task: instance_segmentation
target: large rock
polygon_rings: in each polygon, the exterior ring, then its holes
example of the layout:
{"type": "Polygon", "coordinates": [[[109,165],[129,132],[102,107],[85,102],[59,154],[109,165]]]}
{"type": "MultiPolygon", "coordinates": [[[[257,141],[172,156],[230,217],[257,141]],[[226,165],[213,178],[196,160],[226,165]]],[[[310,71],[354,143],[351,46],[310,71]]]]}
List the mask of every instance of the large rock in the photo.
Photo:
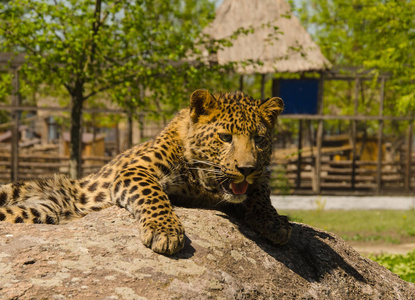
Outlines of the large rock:
{"type": "Polygon", "coordinates": [[[415,286],[402,280],[386,269],[359,254],[334,235],[302,224],[294,224],[292,239],[287,246],[276,247],[257,237],[255,233],[219,211],[176,208],[185,226],[187,238],[185,249],[173,256],[167,257],[152,252],[141,244],[136,221],[124,210],[113,207],[103,211],[91,214],[80,220],[64,225],[33,225],[0,223],[0,299],[210,299],[407,299],[415,299],[415,286]]]}

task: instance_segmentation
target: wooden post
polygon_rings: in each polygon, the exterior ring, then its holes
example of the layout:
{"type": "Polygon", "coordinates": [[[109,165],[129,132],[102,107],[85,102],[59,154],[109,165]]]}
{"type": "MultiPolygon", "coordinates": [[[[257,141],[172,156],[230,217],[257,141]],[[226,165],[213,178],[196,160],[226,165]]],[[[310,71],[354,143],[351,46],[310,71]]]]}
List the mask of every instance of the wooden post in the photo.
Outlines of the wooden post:
{"type": "Polygon", "coordinates": [[[412,151],[412,145],[413,125],[413,121],[410,121],[408,128],[407,142],[406,149],[406,156],[407,154],[406,161],[406,165],[405,176],[406,174],[405,183],[405,189],[409,191],[411,190],[411,177],[412,151]]]}
{"type": "MultiPolygon", "coordinates": [[[[357,152],[357,120],[352,120],[352,164],[351,185],[351,189],[355,189],[356,166],[357,152]]],[[[360,79],[356,76],[355,83],[355,87],[354,108],[354,116],[356,116],[358,112],[358,99],[359,93],[360,79]]]]}
{"type": "Polygon", "coordinates": [[[140,112],[138,117],[139,129],[139,139],[138,143],[141,143],[144,138],[144,124],[145,118],[144,114],[140,112]]]}
{"type": "MultiPolygon", "coordinates": [[[[323,119],[321,118],[318,122],[317,135],[316,139],[317,149],[316,153],[315,166],[314,181],[312,187],[314,192],[318,194],[321,192],[321,159],[322,154],[321,154],[323,139],[323,119]]],[[[324,81],[324,77],[321,72],[320,77],[318,91],[318,112],[321,117],[323,114],[323,95],[324,81]]]]}
{"type": "MultiPolygon", "coordinates": [[[[19,180],[18,168],[19,156],[19,110],[14,110],[13,115],[13,120],[14,120],[12,128],[11,156],[11,182],[15,182],[19,180]]],[[[20,105],[19,84],[19,79],[18,68],[14,68],[14,75],[12,83],[13,93],[13,106],[17,107],[20,105]]]]}
{"type": "MultiPolygon", "coordinates": [[[[82,178],[83,170],[84,165],[85,161],[83,157],[83,148],[84,144],[83,137],[83,122],[82,113],[81,116],[81,125],[79,129],[80,133],[80,140],[78,144],[79,153],[80,157],[80,162],[77,166],[77,178],[82,178]]],[[[71,141],[72,143],[72,139],[71,137],[71,141]]],[[[86,144],[85,145],[86,147],[86,144]]]]}
{"type": "Polygon", "coordinates": [[[128,110],[127,115],[128,124],[127,125],[127,149],[131,148],[133,144],[133,114],[131,110],[128,110]]]}
{"type": "Polygon", "coordinates": [[[115,132],[116,130],[115,137],[115,150],[117,156],[121,151],[120,150],[120,133],[119,126],[118,122],[115,126],[115,132]]]}
{"type": "Polygon", "coordinates": [[[321,154],[323,138],[323,119],[318,120],[317,137],[316,135],[317,143],[317,147],[315,163],[315,181],[313,186],[313,190],[316,194],[321,192],[321,158],[322,154],[321,154]]]}
{"type": "Polygon", "coordinates": [[[299,121],[299,126],[298,145],[298,149],[297,168],[297,174],[296,187],[297,189],[301,187],[301,170],[302,156],[301,151],[302,153],[302,139],[303,125],[303,121],[301,118],[299,121]]]}
{"type": "Polygon", "coordinates": [[[243,92],[244,84],[244,75],[240,75],[239,82],[239,89],[242,93],[243,92]]]}
{"type": "Polygon", "coordinates": [[[261,99],[265,99],[265,84],[266,74],[261,74],[261,99]]]}
{"type": "Polygon", "coordinates": [[[278,78],[274,78],[273,80],[272,78],[272,92],[271,90],[272,95],[271,96],[273,97],[278,96],[279,98],[280,94],[280,80],[278,78]]]}
{"type": "MultiPolygon", "coordinates": [[[[379,195],[381,189],[382,183],[382,171],[383,141],[383,134],[384,122],[383,120],[379,120],[378,142],[378,158],[377,165],[376,186],[376,191],[379,195]]],[[[381,77],[381,87],[379,103],[379,116],[381,117],[383,116],[384,104],[384,97],[385,81],[385,77],[381,77]]]]}
{"type": "MultiPolygon", "coordinates": [[[[96,144],[97,136],[97,129],[98,129],[93,123],[92,133],[93,135],[91,147],[91,154],[89,155],[94,156],[96,156],[97,150],[97,142],[96,144]]],[[[93,118],[95,119],[94,116],[93,118]]]]}
{"type": "Polygon", "coordinates": [[[309,148],[310,146],[311,152],[312,157],[314,154],[313,148],[314,144],[314,138],[312,130],[311,120],[306,120],[307,137],[309,148]]]}

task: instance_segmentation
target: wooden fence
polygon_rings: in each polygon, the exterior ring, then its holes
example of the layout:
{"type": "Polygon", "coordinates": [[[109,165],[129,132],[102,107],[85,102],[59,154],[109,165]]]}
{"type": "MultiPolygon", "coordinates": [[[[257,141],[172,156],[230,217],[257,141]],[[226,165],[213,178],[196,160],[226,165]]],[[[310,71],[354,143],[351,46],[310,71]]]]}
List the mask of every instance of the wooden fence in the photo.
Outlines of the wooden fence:
{"type": "MultiPolygon", "coordinates": [[[[306,155],[300,142],[298,147],[292,150],[288,158],[281,156],[273,159],[273,167],[285,176],[287,188],[290,193],[301,194],[322,194],[326,193],[335,194],[383,194],[387,193],[398,194],[413,194],[415,187],[415,156],[412,145],[413,125],[414,117],[364,116],[298,115],[284,115],[280,117],[286,119],[297,120],[301,123],[307,120],[318,123],[314,144],[310,154],[306,155]],[[404,121],[408,123],[408,130],[399,154],[399,160],[385,161],[382,157],[383,146],[385,141],[383,134],[383,127],[379,127],[377,138],[377,161],[371,161],[359,160],[357,153],[356,141],[357,133],[353,132],[351,145],[335,148],[323,147],[324,139],[324,125],[327,120],[341,120],[352,122],[376,121],[380,122],[391,121],[404,121]],[[347,151],[352,153],[351,158],[340,161],[333,159],[333,153],[347,151]]],[[[50,177],[54,173],[68,174],[69,158],[64,156],[31,154],[26,151],[17,155],[13,151],[7,152],[0,152],[0,183],[5,183],[13,181],[13,173],[19,181],[24,180],[50,177]]],[[[82,171],[84,176],[97,171],[112,158],[110,157],[83,157],[82,171]]],[[[17,110],[14,106],[11,110],[17,110]]],[[[299,136],[298,141],[303,140],[299,136]]]]}
{"type": "MultiPolygon", "coordinates": [[[[358,195],[389,194],[411,194],[415,189],[415,153],[411,153],[410,166],[407,165],[407,158],[404,151],[400,154],[401,160],[394,162],[382,163],[381,180],[378,180],[378,163],[373,161],[356,161],[350,160],[336,161],[332,159],[333,149],[323,149],[328,151],[322,151],[319,179],[320,184],[319,189],[321,194],[358,195]]],[[[284,178],[286,191],[292,194],[315,194],[317,182],[316,169],[316,156],[302,157],[300,164],[297,156],[289,159],[273,159],[272,168],[273,178],[284,178]]],[[[64,156],[42,155],[19,155],[18,172],[19,181],[24,180],[47,178],[51,177],[54,173],[68,174],[69,158],[64,156]]],[[[96,172],[105,164],[110,161],[112,157],[83,157],[83,176],[96,172]]],[[[10,154],[0,154],[0,184],[11,182],[11,173],[10,154]]],[[[317,153],[315,147],[312,153],[317,153]]]]}
{"type": "MultiPolygon", "coordinates": [[[[415,153],[412,153],[412,162],[409,169],[404,162],[386,163],[382,163],[381,176],[381,180],[378,180],[378,175],[377,162],[369,161],[358,161],[354,162],[351,160],[339,161],[335,161],[323,156],[321,163],[319,180],[320,184],[317,188],[320,190],[319,194],[360,195],[389,194],[412,194],[415,189],[415,153]]],[[[272,165],[273,176],[281,178],[281,176],[287,178],[284,189],[291,194],[316,194],[317,177],[316,176],[315,158],[303,158],[300,166],[297,159],[291,160],[275,160],[272,165]]]]}
{"type": "MultiPolygon", "coordinates": [[[[32,156],[34,155],[19,155],[18,160],[18,177],[19,181],[25,180],[49,178],[56,173],[69,174],[69,158],[64,156],[40,155],[32,156]]],[[[96,172],[112,158],[108,157],[84,157],[82,170],[84,176],[96,172]]],[[[10,164],[11,154],[0,154],[0,183],[6,183],[11,182],[11,162],[10,164]]]]}

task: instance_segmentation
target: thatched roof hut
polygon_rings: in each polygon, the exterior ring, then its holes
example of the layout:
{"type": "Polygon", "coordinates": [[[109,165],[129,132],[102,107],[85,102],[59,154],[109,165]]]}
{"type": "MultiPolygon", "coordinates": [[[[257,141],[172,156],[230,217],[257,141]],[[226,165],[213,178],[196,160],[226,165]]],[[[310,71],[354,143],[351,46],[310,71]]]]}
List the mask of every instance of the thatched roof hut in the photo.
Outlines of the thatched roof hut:
{"type": "Polygon", "coordinates": [[[302,26],[297,17],[292,14],[289,4],[283,0],[225,0],[217,10],[215,19],[209,26],[204,29],[204,33],[209,34],[214,40],[228,38],[240,28],[248,29],[253,28],[255,33],[244,35],[239,35],[236,40],[232,40],[233,46],[224,48],[218,51],[216,58],[219,64],[225,64],[231,62],[239,62],[236,71],[241,74],[287,72],[321,71],[328,68],[332,65],[322,54],[319,48],[313,41],[311,37],[302,26]],[[245,62],[249,60],[262,61],[263,65],[256,64],[244,66],[241,62],[245,62]]]}

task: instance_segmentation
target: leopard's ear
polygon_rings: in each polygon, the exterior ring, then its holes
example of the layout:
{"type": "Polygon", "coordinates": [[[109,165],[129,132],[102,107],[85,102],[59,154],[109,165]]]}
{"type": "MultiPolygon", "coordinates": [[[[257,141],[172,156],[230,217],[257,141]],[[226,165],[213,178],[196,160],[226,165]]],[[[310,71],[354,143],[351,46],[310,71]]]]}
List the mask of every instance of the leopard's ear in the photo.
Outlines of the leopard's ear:
{"type": "Polygon", "coordinates": [[[193,92],[190,98],[190,116],[193,122],[196,123],[199,119],[200,116],[209,114],[209,112],[217,106],[217,101],[213,95],[208,91],[206,90],[200,89],[193,92]]]}
{"type": "Polygon", "coordinates": [[[263,102],[260,106],[262,117],[267,127],[272,128],[275,126],[277,119],[278,115],[282,112],[284,108],[284,104],[281,98],[277,97],[273,97],[265,100],[263,102]]]}

